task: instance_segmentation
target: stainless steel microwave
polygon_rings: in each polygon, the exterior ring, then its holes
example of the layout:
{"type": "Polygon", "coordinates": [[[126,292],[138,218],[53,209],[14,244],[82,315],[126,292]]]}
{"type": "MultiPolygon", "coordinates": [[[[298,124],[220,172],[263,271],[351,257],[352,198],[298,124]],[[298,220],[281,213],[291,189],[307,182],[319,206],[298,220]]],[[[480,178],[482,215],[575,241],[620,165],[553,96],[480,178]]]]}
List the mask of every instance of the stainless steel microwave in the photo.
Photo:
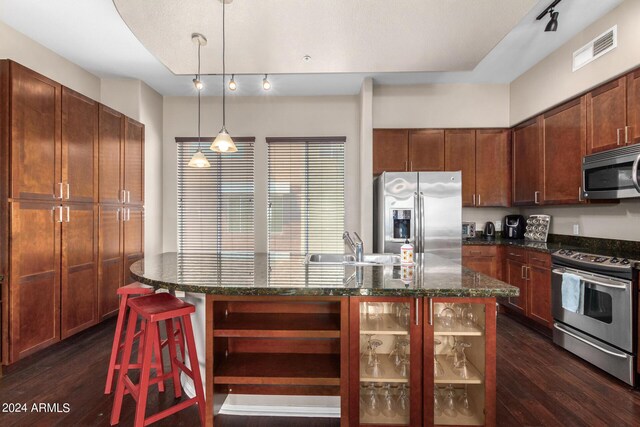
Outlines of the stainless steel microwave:
{"type": "Polygon", "coordinates": [[[583,157],[583,194],[585,198],[594,199],[616,199],[640,197],[640,174],[638,170],[640,161],[640,143],[589,155],[583,157]]]}

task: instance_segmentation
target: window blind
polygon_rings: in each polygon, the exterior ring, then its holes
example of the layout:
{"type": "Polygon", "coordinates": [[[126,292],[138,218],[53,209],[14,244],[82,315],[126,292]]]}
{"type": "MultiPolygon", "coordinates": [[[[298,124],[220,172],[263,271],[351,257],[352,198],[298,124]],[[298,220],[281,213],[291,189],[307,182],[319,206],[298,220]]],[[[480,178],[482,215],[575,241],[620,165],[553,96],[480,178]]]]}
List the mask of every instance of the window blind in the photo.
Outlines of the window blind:
{"type": "Polygon", "coordinates": [[[210,141],[201,143],[203,152],[211,164],[211,168],[193,168],[186,166],[198,147],[197,138],[176,138],[178,149],[177,185],[178,197],[178,252],[186,253],[255,252],[254,215],[254,138],[233,138],[239,151],[221,155],[208,149],[210,141]]]}
{"type": "Polygon", "coordinates": [[[342,237],[344,226],[344,137],[324,138],[267,138],[268,148],[268,244],[269,252],[312,253],[342,253],[344,249],[342,237]]]}

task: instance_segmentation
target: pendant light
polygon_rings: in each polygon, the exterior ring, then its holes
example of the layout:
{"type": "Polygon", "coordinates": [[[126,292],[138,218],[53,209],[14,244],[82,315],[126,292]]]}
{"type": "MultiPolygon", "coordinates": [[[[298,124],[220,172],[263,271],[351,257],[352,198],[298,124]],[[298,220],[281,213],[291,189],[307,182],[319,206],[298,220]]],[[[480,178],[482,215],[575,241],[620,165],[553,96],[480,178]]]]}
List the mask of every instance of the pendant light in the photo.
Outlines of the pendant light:
{"type": "Polygon", "coordinates": [[[226,0],[222,0],[223,9],[222,22],[222,57],[223,73],[222,78],[223,100],[223,122],[221,130],[211,145],[210,149],[216,152],[223,153],[228,153],[237,152],[237,148],[225,127],[226,117],[226,86],[225,81],[226,77],[225,72],[225,6],[226,0]]]}
{"type": "Polygon", "coordinates": [[[201,91],[204,86],[200,79],[200,54],[201,46],[206,45],[207,41],[203,35],[196,33],[192,34],[192,40],[196,43],[198,43],[198,72],[193,81],[195,87],[198,93],[198,148],[196,152],[189,161],[188,166],[195,168],[206,168],[210,167],[210,163],[202,151],[200,146],[201,138],[201,91]]]}

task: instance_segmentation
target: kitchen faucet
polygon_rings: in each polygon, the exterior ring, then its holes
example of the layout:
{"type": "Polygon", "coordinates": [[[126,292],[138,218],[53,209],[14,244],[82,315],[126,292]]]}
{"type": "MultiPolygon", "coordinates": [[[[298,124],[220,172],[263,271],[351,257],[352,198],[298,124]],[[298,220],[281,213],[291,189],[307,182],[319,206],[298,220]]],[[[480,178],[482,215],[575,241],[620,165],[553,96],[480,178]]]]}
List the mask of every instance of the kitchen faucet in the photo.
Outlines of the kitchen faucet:
{"type": "Polygon", "coordinates": [[[350,248],[354,253],[356,257],[356,262],[363,262],[363,253],[364,251],[363,242],[357,232],[353,232],[353,236],[354,235],[356,239],[355,243],[348,231],[343,232],[343,240],[348,244],[350,248]]]}

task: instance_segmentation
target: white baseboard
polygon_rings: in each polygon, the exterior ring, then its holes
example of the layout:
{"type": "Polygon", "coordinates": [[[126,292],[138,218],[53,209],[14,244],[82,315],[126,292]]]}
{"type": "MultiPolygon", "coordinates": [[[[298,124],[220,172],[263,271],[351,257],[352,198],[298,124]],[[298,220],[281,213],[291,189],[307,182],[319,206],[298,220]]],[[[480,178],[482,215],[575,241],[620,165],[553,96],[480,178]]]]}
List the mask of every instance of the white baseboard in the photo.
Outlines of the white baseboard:
{"type": "Polygon", "coordinates": [[[299,417],[330,418],[340,418],[340,398],[337,396],[293,396],[271,395],[251,395],[233,394],[228,396],[221,408],[219,413],[227,415],[258,416],[299,417]]]}

